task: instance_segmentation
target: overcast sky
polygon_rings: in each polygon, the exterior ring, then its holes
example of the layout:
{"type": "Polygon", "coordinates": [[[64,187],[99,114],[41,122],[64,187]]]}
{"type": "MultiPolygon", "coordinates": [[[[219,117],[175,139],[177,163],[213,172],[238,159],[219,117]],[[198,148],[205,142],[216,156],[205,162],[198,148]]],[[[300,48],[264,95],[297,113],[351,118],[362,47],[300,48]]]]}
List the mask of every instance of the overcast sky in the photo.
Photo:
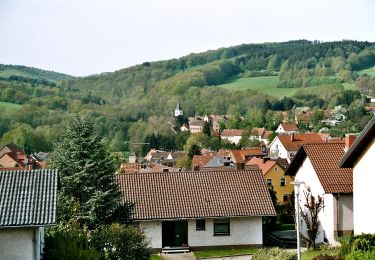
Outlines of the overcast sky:
{"type": "Polygon", "coordinates": [[[273,42],[301,39],[328,41],[347,39],[375,41],[375,0],[196,0],[0,0],[0,63],[30,66],[80,76],[116,70],[147,61],[176,58],[195,52],[248,43],[273,42]]]}

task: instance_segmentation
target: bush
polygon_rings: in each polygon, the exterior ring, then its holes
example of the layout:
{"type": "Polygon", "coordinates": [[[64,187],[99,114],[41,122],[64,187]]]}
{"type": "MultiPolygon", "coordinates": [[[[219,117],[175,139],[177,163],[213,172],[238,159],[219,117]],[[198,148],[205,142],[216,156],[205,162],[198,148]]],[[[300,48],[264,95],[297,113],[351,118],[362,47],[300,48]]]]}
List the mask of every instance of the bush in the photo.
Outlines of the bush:
{"type": "Polygon", "coordinates": [[[312,258],[312,260],[343,260],[344,258],[340,256],[335,256],[324,254],[320,255],[319,255],[312,258]]]}
{"type": "Polygon", "coordinates": [[[45,240],[45,248],[44,259],[63,260],[71,260],[75,259],[90,260],[99,260],[101,256],[100,252],[96,251],[96,250],[89,247],[89,231],[85,228],[81,228],[77,225],[60,225],[46,229],[45,240]]]}
{"type": "Polygon", "coordinates": [[[369,251],[375,248],[375,235],[367,234],[361,234],[363,235],[355,236],[352,242],[351,249],[353,251],[369,251]]]}
{"type": "Polygon", "coordinates": [[[345,260],[371,260],[375,259],[375,250],[371,251],[354,251],[349,254],[345,257],[345,260]]]}
{"type": "Polygon", "coordinates": [[[103,226],[99,229],[95,230],[92,235],[92,243],[94,247],[98,250],[102,252],[110,259],[144,260],[148,260],[151,255],[151,250],[149,247],[149,243],[145,235],[137,228],[132,227],[119,224],[114,224],[107,226],[103,226]]]}
{"type": "Polygon", "coordinates": [[[283,249],[277,248],[273,248],[269,249],[260,249],[253,255],[252,259],[255,260],[293,260],[297,259],[297,254],[293,252],[288,251],[283,249]]]}

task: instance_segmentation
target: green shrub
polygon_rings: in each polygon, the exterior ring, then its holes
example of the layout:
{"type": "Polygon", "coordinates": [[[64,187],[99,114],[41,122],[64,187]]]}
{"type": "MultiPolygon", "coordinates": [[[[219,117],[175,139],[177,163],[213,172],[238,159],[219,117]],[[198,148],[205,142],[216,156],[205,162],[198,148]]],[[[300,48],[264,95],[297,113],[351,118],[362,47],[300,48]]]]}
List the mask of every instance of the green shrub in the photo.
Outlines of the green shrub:
{"type": "Polygon", "coordinates": [[[334,256],[326,254],[322,254],[317,256],[316,256],[311,259],[314,260],[342,260],[345,259],[341,256],[334,256]]]}
{"type": "Polygon", "coordinates": [[[269,249],[260,249],[253,255],[252,259],[255,260],[293,260],[297,259],[297,257],[296,253],[288,251],[283,249],[277,248],[273,248],[269,249]]]}
{"type": "Polygon", "coordinates": [[[46,229],[45,240],[45,248],[44,259],[60,260],[72,260],[76,259],[89,260],[99,260],[101,255],[98,251],[89,247],[89,231],[85,228],[81,228],[75,225],[60,225],[46,229]]]}
{"type": "Polygon", "coordinates": [[[373,251],[354,251],[347,255],[346,254],[345,260],[371,260],[375,259],[375,250],[371,250],[373,251]]]}
{"type": "Polygon", "coordinates": [[[351,250],[354,251],[368,251],[372,250],[375,246],[375,235],[369,234],[361,234],[363,235],[355,236],[353,242],[352,240],[351,250]]]}
{"type": "Polygon", "coordinates": [[[137,228],[132,227],[119,224],[114,224],[107,226],[103,226],[99,229],[95,230],[92,235],[92,245],[98,250],[104,253],[108,259],[112,259],[141,260],[148,260],[151,255],[151,250],[149,247],[149,243],[145,235],[137,228]]]}

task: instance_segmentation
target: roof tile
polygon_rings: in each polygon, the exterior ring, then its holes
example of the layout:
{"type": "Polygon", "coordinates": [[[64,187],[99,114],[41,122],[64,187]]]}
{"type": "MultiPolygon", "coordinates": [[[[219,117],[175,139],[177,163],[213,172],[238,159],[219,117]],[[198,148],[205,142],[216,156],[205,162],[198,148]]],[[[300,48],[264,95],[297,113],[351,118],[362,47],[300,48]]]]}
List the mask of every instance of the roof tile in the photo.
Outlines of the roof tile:
{"type": "Polygon", "coordinates": [[[178,172],[135,174],[122,174],[116,175],[123,197],[124,201],[130,201],[135,203],[134,219],[142,220],[153,219],[199,218],[206,217],[258,216],[266,216],[275,215],[275,211],[268,191],[260,171],[256,170],[250,171],[212,171],[190,172],[178,172]]]}

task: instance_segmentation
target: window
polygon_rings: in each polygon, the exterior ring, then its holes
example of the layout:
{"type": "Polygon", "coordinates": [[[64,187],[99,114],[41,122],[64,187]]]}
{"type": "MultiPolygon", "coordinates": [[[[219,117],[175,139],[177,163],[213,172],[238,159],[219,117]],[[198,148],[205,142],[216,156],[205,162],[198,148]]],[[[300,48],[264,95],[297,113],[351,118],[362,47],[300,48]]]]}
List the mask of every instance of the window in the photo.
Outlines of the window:
{"type": "Polygon", "coordinates": [[[267,179],[266,182],[267,185],[272,185],[272,179],[267,179]]]}
{"type": "Polygon", "coordinates": [[[196,222],[196,230],[205,230],[205,219],[197,219],[196,222]]]}
{"type": "Polygon", "coordinates": [[[214,235],[230,235],[230,220],[228,219],[215,219],[214,222],[214,235]]]}
{"type": "Polygon", "coordinates": [[[280,186],[285,186],[285,178],[281,178],[280,181],[280,186]]]}
{"type": "Polygon", "coordinates": [[[275,170],[276,171],[278,171],[278,167],[276,165],[275,170]]]}
{"type": "Polygon", "coordinates": [[[294,153],[290,153],[289,156],[289,158],[293,158],[295,154],[294,153]]]}
{"type": "Polygon", "coordinates": [[[283,194],[283,202],[288,202],[289,200],[290,195],[288,194],[283,194]]]}

